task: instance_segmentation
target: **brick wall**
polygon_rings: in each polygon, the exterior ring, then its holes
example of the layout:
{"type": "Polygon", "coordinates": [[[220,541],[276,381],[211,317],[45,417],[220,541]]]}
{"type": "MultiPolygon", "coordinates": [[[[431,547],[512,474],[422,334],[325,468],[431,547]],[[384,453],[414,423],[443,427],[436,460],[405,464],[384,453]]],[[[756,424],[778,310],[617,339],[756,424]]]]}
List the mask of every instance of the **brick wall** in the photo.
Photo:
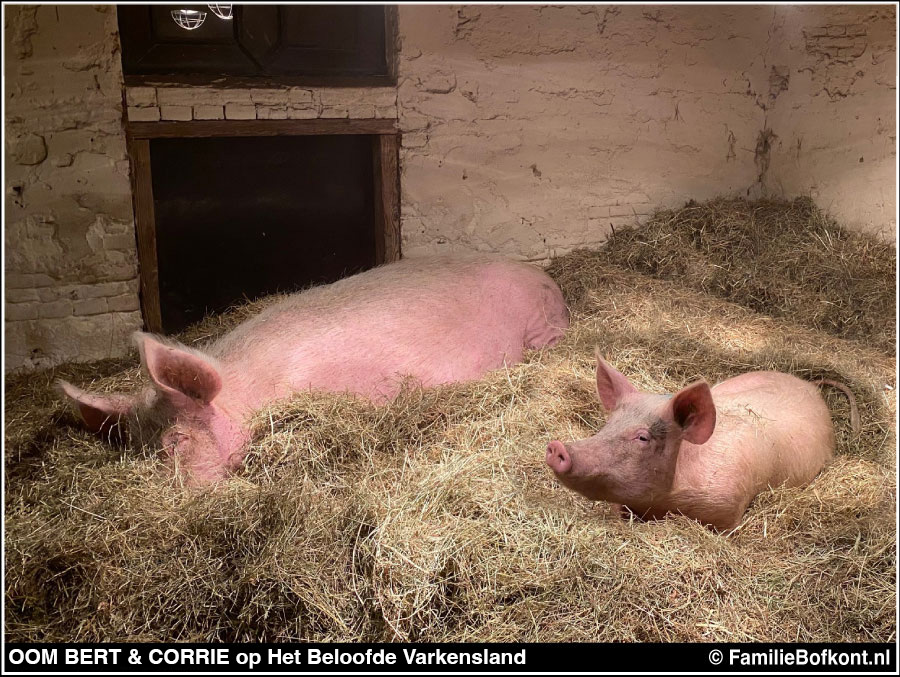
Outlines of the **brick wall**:
{"type": "Polygon", "coordinates": [[[789,78],[768,123],[774,135],[767,180],[770,195],[810,195],[820,207],[830,212],[845,226],[874,233],[893,241],[896,235],[896,6],[840,6],[824,5],[800,7],[779,7],[773,23],[773,35],[780,45],[776,56],[789,78]]]}
{"type": "Polygon", "coordinates": [[[397,118],[396,87],[327,89],[321,88],[237,89],[205,87],[128,87],[127,92],[128,119],[134,121],[241,120],[344,118],[368,119],[375,118],[397,118]]]}
{"type": "Polygon", "coordinates": [[[116,14],[114,6],[20,6],[6,7],[5,41],[6,55],[6,103],[5,338],[5,368],[44,366],[70,359],[92,360],[119,354],[128,346],[128,334],[142,326],[138,302],[137,263],[128,162],[122,124],[122,77],[118,51],[116,14]]]}
{"type": "Polygon", "coordinates": [[[401,162],[403,252],[409,254],[466,249],[495,250],[540,261],[580,246],[597,246],[612,228],[642,222],[653,209],[725,194],[752,197],[809,195],[847,226],[892,237],[895,229],[895,7],[884,6],[402,6],[398,12],[402,47],[399,63],[398,107],[404,136],[401,162]]]}

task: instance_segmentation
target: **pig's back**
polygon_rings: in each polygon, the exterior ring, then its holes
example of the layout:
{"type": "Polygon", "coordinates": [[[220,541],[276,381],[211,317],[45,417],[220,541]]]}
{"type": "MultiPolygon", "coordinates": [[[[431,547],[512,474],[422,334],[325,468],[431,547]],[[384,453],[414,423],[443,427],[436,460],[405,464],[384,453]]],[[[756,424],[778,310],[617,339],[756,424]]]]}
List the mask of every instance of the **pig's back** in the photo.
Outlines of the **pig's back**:
{"type": "Polygon", "coordinates": [[[731,459],[734,474],[747,477],[754,495],[770,486],[799,486],[810,482],[834,453],[834,436],[831,415],[817,387],[799,378],[779,372],[751,372],[721,383],[712,389],[717,408],[718,420],[715,433],[709,444],[714,448],[724,451],[731,459]]]}
{"type": "Polygon", "coordinates": [[[405,375],[426,386],[476,378],[491,369],[521,359],[523,346],[551,343],[567,327],[567,315],[557,285],[539,268],[500,258],[479,256],[429,258],[404,260],[288,297],[244,323],[208,349],[235,377],[251,382],[255,400],[264,400],[308,388],[353,392],[378,399],[393,396],[405,375]]]}
{"type": "Polygon", "coordinates": [[[703,445],[682,444],[678,462],[671,509],[683,512],[722,529],[732,528],[738,524],[750,503],[758,494],[771,486],[801,486],[810,482],[833,455],[834,437],[830,413],[816,387],[805,381],[779,372],[751,372],[721,383],[712,389],[717,412],[717,421],[713,436],[703,445]]]}

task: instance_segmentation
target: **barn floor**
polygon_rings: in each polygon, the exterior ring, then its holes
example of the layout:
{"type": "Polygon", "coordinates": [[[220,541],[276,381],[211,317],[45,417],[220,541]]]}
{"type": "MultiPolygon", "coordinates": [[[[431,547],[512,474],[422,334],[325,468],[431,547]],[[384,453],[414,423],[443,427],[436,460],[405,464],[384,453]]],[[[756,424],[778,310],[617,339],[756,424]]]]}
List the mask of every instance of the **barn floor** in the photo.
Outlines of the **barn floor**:
{"type": "MultiPolygon", "coordinates": [[[[895,248],[863,236],[846,234],[803,200],[785,203],[720,200],[657,214],[647,226],[617,233],[600,252],[579,251],[556,259],[549,268],[570,301],[574,325],[563,343],[473,384],[404,393],[395,403],[380,408],[338,396],[306,395],[260,414],[253,448],[241,472],[214,490],[188,491],[162,473],[148,451],[111,449],[78,429],[50,388],[57,376],[108,390],[138,382],[136,357],[8,378],[6,397],[6,632],[9,641],[183,640],[454,641],[889,641],[895,640],[895,248]],[[605,419],[593,392],[594,346],[641,388],[669,392],[700,376],[714,382],[751,369],[778,369],[809,377],[827,376],[847,383],[858,398],[863,429],[852,435],[844,396],[826,391],[838,434],[838,458],[806,489],[774,490],[759,497],[733,534],[716,534],[683,517],[648,523],[621,521],[605,504],[589,502],[560,487],[542,461],[547,440],[585,437],[605,419]]],[[[191,329],[183,339],[193,341],[221,331],[251,310],[244,308],[191,329]]]]}

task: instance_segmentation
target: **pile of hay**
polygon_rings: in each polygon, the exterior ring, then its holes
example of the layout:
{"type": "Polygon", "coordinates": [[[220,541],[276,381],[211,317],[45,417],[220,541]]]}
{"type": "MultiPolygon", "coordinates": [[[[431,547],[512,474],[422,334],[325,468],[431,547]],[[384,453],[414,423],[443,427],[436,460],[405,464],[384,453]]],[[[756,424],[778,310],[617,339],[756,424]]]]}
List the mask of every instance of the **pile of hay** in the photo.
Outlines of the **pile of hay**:
{"type": "MultiPolygon", "coordinates": [[[[406,393],[382,408],[340,396],[304,395],[260,413],[251,452],[241,472],[215,489],[190,492],[165,475],[147,452],[113,450],[81,431],[51,392],[52,379],[62,376],[95,388],[116,389],[138,382],[137,359],[60,368],[7,380],[6,633],[11,641],[183,640],[274,641],[890,641],[894,639],[895,574],[894,361],[886,343],[894,324],[879,301],[846,308],[840,305],[844,287],[860,281],[831,258],[836,248],[797,247],[807,228],[776,212],[794,213],[799,204],[716,202],[658,215],[647,229],[618,234],[604,251],[578,251],[555,260],[550,269],[572,304],[573,327],[562,344],[472,384],[406,393]],[[683,517],[648,523],[622,521],[603,503],[592,503],[560,487],[542,461],[547,440],[586,437],[604,423],[593,389],[594,347],[645,390],[671,391],[702,375],[713,382],[750,369],[779,369],[805,376],[828,376],[846,382],[858,397],[863,428],[857,436],[849,430],[847,402],[840,393],[826,392],[838,431],[839,456],[808,489],[774,490],[759,496],[734,534],[718,535],[683,517]],[[751,228],[762,208],[778,222],[791,252],[767,242],[750,261],[748,252],[695,256],[688,272],[657,279],[611,262],[644,269],[637,252],[653,239],[696,243],[682,224],[699,209],[721,214],[736,228],[751,228]],[[772,307],[754,307],[733,283],[749,264],[763,272],[753,279],[755,299],[777,299],[772,307]],[[818,328],[813,299],[839,305],[833,316],[844,324],[818,328]],[[704,287],[702,266],[721,271],[715,295],[704,287]],[[819,273],[826,258],[831,273],[826,289],[819,273]]],[[[882,299],[893,293],[893,254],[865,237],[839,234],[841,259],[872,262],[865,299],[882,299]]],[[[188,339],[217,334],[234,320],[218,318],[194,330],[188,339]]]]}
{"type": "Polygon", "coordinates": [[[767,200],[752,202],[737,198],[713,200],[702,204],[690,202],[684,208],[657,212],[645,226],[617,231],[604,248],[604,260],[737,303],[756,311],[844,338],[859,339],[893,354],[896,339],[895,288],[885,283],[887,274],[893,279],[896,266],[896,249],[889,243],[843,229],[815,207],[810,198],[798,198],[790,202],[767,200]]]}

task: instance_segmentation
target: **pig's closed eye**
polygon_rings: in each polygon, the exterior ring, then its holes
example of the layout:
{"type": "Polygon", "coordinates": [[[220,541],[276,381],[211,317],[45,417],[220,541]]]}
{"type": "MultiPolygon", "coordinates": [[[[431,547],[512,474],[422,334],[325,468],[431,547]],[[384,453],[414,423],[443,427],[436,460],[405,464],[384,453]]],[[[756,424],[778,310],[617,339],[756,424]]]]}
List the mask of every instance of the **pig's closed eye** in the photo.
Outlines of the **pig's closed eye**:
{"type": "Polygon", "coordinates": [[[186,434],[178,432],[172,432],[163,437],[162,442],[164,447],[177,448],[181,446],[187,441],[188,437],[186,434]]]}
{"type": "Polygon", "coordinates": [[[649,442],[651,440],[651,436],[649,432],[643,430],[638,432],[635,436],[635,440],[645,443],[649,442]]]}

